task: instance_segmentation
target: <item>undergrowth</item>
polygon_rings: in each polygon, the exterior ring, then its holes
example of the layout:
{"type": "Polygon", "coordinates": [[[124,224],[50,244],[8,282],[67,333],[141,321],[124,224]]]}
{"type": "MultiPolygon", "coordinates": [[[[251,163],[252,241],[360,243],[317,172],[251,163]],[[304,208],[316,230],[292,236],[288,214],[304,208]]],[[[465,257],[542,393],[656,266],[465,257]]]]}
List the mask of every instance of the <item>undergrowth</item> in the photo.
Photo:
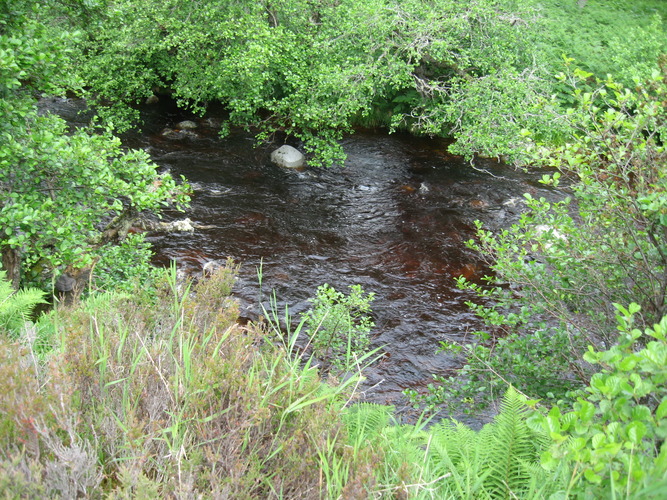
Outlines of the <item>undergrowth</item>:
{"type": "MultiPolygon", "coordinates": [[[[40,495],[63,498],[109,496],[113,498],[191,498],[320,498],[327,489],[321,473],[317,450],[340,431],[336,413],[347,399],[346,386],[333,387],[322,384],[316,370],[291,358],[259,327],[237,325],[238,307],[229,297],[236,269],[231,265],[197,284],[177,284],[174,271],[164,278],[151,302],[136,294],[108,293],[92,296],[77,306],[55,310],[39,324],[53,333],[55,349],[40,358],[26,335],[19,343],[3,336],[0,345],[0,373],[5,389],[0,396],[0,489],[15,497],[33,497],[40,495]]],[[[344,454],[344,450],[337,444],[334,452],[344,454]]]]}
{"type": "MultiPolygon", "coordinates": [[[[662,403],[641,408],[626,398],[622,415],[608,409],[594,392],[571,417],[554,408],[549,414],[534,411],[533,403],[512,388],[505,394],[498,417],[477,432],[455,421],[430,422],[424,418],[408,426],[395,421],[392,407],[358,402],[355,390],[373,353],[368,353],[342,381],[329,376],[324,382],[313,359],[295,346],[306,318],[294,329],[279,326],[291,324],[288,309],[281,318],[273,303],[263,324],[238,325],[236,303],[230,296],[237,268],[230,263],[199,283],[177,281],[174,268],[158,279],[156,290],[94,294],[77,305],[58,308],[34,323],[27,321],[0,332],[0,493],[4,498],[68,498],[401,499],[593,498],[611,488],[618,498],[631,498],[640,490],[643,498],[659,498],[666,491],[665,450],[660,452],[667,414],[664,396],[664,334],[667,324],[646,332],[659,341],[646,356],[662,356],[649,375],[658,385],[642,386],[662,403]],[[598,411],[605,419],[606,430],[621,429],[613,439],[623,450],[614,462],[620,471],[626,458],[642,465],[642,475],[622,476],[624,490],[614,481],[618,474],[604,475],[609,446],[600,444],[598,425],[590,418],[598,411]],[[597,448],[583,454],[580,444],[589,439],[597,448]],[[637,421],[620,424],[628,411],[637,421]],[[634,451],[641,448],[645,454],[640,463],[634,451]],[[653,425],[638,423],[648,415],[653,425]]],[[[23,296],[0,287],[0,302],[23,304],[23,296]]],[[[644,354],[628,346],[628,360],[644,354]]],[[[614,356],[622,373],[629,361],[614,356]]],[[[608,353],[598,353],[599,361],[607,363],[608,353]]],[[[611,374],[609,380],[628,376],[611,374]]]]}

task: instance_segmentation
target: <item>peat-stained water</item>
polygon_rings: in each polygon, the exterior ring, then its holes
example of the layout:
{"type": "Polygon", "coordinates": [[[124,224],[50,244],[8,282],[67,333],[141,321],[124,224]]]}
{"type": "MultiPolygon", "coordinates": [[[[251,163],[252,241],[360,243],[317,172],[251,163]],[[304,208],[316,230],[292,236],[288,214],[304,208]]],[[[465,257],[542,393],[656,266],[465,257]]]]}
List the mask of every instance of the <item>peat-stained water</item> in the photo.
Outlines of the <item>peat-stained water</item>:
{"type": "Polygon", "coordinates": [[[456,288],[454,279],[461,274],[477,282],[488,270],[465,242],[474,236],[473,223],[477,218],[492,228],[507,226],[521,214],[523,193],[551,197],[555,196],[536,181],[542,174],[524,174],[492,160],[475,160],[475,170],[466,160],[448,154],[445,141],[382,132],[362,131],[342,141],[347,157],[345,165],[327,169],[307,167],[301,171],[282,169],[271,164],[268,154],[280,144],[258,148],[250,135],[238,132],[222,140],[216,135],[215,120],[200,120],[196,131],[161,134],[162,127],[173,127],[182,117],[155,108],[146,115],[146,132],[125,137],[127,145],[146,149],[160,167],[187,178],[194,188],[191,207],[186,214],[168,213],[166,220],[189,217],[197,228],[193,233],[153,234],[149,239],[155,244],[157,263],[166,264],[173,259],[187,272],[197,276],[207,262],[232,258],[242,266],[235,292],[241,304],[243,317],[258,318],[260,290],[255,270],[263,263],[263,298],[266,305],[269,291],[275,290],[281,307],[287,304],[294,317],[307,310],[318,286],[327,283],[342,292],[355,283],[376,294],[373,310],[375,325],[373,346],[382,346],[386,356],[366,374],[365,396],[368,400],[404,406],[406,401],[401,392],[406,388],[424,389],[433,374],[447,375],[460,365],[460,360],[436,351],[440,341],[460,339],[483,327],[463,303],[475,297],[456,288]]]}

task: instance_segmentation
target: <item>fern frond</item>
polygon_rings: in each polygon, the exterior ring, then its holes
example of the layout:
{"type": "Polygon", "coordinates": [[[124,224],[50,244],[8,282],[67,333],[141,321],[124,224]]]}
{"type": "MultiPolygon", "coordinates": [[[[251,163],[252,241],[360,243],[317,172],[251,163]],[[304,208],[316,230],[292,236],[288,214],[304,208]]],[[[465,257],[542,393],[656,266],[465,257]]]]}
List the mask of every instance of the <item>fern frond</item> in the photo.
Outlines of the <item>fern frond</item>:
{"type": "Polygon", "coordinates": [[[430,429],[431,434],[429,459],[431,467],[443,476],[448,475],[446,489],[458,498],[541,498],[546,482],[545,472],[539,465],[540,454],[548,445],[548,436],[528,426],[527,419],[529,411],[523,396],[510,388],[503,399],[500,412],[493,421],[477,432],[456,421],[441,422],[430,429]]]}
{"type": "Polygon", "coordinates": [[[475,431],[464,425],[456,421],[444,421],[431,428],[431,438],[430,445],[433,451],[433,459],[437,463],[440,458],[445,457],[452,462],[456,464],[469,461],[470,453],[476,453],[478,435],[475,431]]]}
{"type": "Polygon", "coordinates": [[[486,482],[489,493],[495,498],[509,498],[516,497],[523,498],[536,469],[527,467],[527,464],[539,464],[540,455],[544,448],[544,440],[541,435],[533,430],[527,425],[528,409],[524,397],[510,386],[503,399],[501,405],[501,411],[491,424],[485,426],[482,432],[486,431],[484,445],[488,452],[486,459],[488,466],[491,471],[486,482]]]}
{"type": "Polygon", "coordinates": [[[385,451],[384,460],[386,468],[386,479],[394,478],[409,469],[416,471],[420,471],[425,461],[425,451],[422,446],[423,436],[422,431],[416,432],[413,426],[401,426],[393,425],[385,428],[382,434],[383,438],[382,445],[382,449],[385,451]]]}
{"type": "Polygon", "coordinates": [[[359,403],[349,407],[343,414],[342,418],[351,441],[356,442],[371,440],[379,436],[383,429],[389,425],[390,419],[395,407],[371,403],[359,403]]]}
{"type": "Polygon", "coordinates": [[[12,295],[14,291],[10,282],[6,278],[6,271],[0,269],[0,303],[4,303],[6,299],[12,295]]]}
{"type": "Polygon", "coordinates": [[[431,438],[429,442],[430,454],[429,452],[430,466],[438,476],[446,478],[442,489],[457,498],[484,498],[483,490],[487,475],[490,473],[483,459],[484,449],[479,443],[480,434],[463,424],[456,421],[444,421],[431,428],[431,438]]]}
{"type": "Polygon", "coordinates": [[[26,321],[28,320],[34,309],[39,304],[47,303],[44,298],[45,294],[42,290],[31,288],[20,290],[15,292],[12,288],[10,283],[6,279],[6,272],[0,270],[0,329],[8,332],[14,336],[18,334],[26,321]]]}

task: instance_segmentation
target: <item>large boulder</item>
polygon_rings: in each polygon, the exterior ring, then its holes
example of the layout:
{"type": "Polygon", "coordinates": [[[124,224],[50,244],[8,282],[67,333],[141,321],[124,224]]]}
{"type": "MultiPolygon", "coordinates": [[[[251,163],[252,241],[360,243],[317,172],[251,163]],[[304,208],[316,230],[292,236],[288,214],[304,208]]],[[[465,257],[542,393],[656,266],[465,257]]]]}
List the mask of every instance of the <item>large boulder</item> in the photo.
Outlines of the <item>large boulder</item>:
{"type": "Polygon", "coordinates": [[[305,162],[305,158],[303,154],[293,147],[288,145],[284,145],[271,153],[271,161],[279,166],[289,168],[298,168],[303,166],[305,162]]]}

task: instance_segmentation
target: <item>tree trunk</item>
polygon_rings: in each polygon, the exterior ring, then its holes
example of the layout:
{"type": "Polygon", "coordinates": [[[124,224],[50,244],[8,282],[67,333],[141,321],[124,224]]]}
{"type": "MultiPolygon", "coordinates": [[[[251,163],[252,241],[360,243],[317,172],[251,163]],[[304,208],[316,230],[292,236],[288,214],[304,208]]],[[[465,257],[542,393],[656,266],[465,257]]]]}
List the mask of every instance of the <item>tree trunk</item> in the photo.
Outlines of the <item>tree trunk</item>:
{"type": "Polygon", "coordinates": [[[1,259],[2,267],[6,273],[6,278],[11,284],[14,289],[18,290],[20,282],[20,276],[21,260],[19,251],[6,245],[2,246],[1,259]]]}

